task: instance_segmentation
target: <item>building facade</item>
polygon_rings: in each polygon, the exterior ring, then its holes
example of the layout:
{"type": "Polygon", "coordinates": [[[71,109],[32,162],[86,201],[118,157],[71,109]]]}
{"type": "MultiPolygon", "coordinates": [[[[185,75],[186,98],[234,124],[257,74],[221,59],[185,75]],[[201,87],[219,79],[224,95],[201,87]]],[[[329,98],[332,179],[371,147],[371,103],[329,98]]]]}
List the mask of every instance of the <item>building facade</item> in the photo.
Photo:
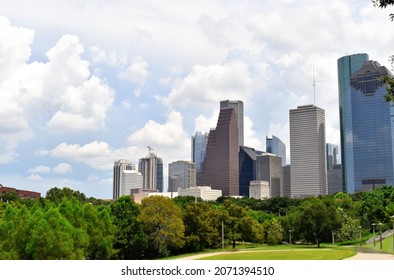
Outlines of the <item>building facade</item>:
{"type": "Polygon", "coordinates": [[[125,195],[125,191],[126,187],[125,177],[123,171],[128,170],[135,170],[135,167],[130,161],[123,159],[114,162],[113,173],[113,200],[117,200],[120,196],[125,195]]]}
{"type": "Polygon", "coordinates": [[[207,186],[197,186],[197,187],[185,189],[178,189],[178,196],[192,196],[196,198],[200,198],[205,201],[214,201],[218,198],[222,196],[222,191],[220,190],[212,189],[211,187],[207,186]]]}
{"type": "MultiPolygon", "coordinates": [[[[344,112],[345,118],[341,126],[341,146],[343,146],[344,161],[342,161],[345,190],[349,193],[361,191],[369,191],[379,186],[394,184],[394,164],[393,160],[394,142],[394,109],[391,103],[385,101],[384,96],[386,93],[386,89],[381,80],[382,76],[392,75],[388,69],[375,61],[368,60],[363,63],[361,67],[352,72],[348,82],[348,87],[343,91],[345,101],[344,112]]],[[[338,59],[338,66],[345,60],[350,59],[349,57],[338,59]]]]}
{"type": "Polygon", "coordinates": [[[287,197],[291,197],[291,166],[289,165],[285,165],[287,166],[283,166],[282,171],[282,196],[287,197]]]}
{"type": "Polygon", "coordinates": [[[270,187],[268,182],[266,181],[251,181],[250,184],[249,196],[250,198],[261,199],[266,199],[271,197],[270,191],[270,187]]]}
{"type": "Polygon", "coordinates": [[[139,160],[138,170],[143,176],[143,188],[146,189],[161,192],[163,192],[164,183],[163,172],[163,162],[161,158],[156,156],[152,151],[152,150],[149,146],[149,155],[146,157],[139,160]]]}
{"type": "Polygon", "coordinates": [[[283,174],[282,169],[282,158],[275,155],[267,153],[263,153],[262,155],[257,156],[256,165],[256,172],[257,176],[256,181],[264,181],[268,182],[270,191],[270,197],[278,197],[282,196],[283,191],[282,184],[282,178],[283,174]]]}
{"type": "Polygon", "coordinates": [[[183,189],[192,188],[196,187],[196,171],[195,167],[196,167],[195,163],[188,161],[177,161],[169,164],[168,187],[168,192],[175,192],[179,189],[183,189]]]}
{"type": "Polygon", "coordinates": [[[226,100],[220,102],[220,109],[233,108],[235,109],[235,111],[237,122],[238,130],[239,142],[239,146],[243,146],[244,144],[244,106],[242,101],[236,100],[226,100]]]}
{"type": "Polygon", "coordinates": [[[278,157],[282,158],[282,166],[285,166],[286,164],[287,159],[286,156],[286,145],[277,137],[273,135],[271,138],[267,137],[266,138],[266,152],[277,155],[278,157]]]}
{"type": "Polygon", "coordinates": [[[340,125],[341,158],[343,177],[343,183],[344,191],[350,193],[354,193],[355,189],[354,176],[351,174],[354,172],[353,163],[353,153],[351,137],[352,131],[352,113],[351,92],[350,81],[352,74],[361,69],[364,63],[369,60],[368,54],[362,53],[358,54],[350,55],[339,58],[337,62],[338,74],[338,93],[340,125]],[[349,166],[349,172],[347,169],[349,166]]]}
{"type": "Polygon", "coordinates": [[[192,160],[195,164],[195,166],[196,172],[200,172],[202,164],[205,158],[206,150],[206,146],[208,137],[208,133],[206,133],[196,132],[194,136],[191,137],[191,156],[192,160]]]}
{"type": "Polygon", "coordinates": [[[290,118],[290,137],[291,177],[291,197],[304,197],[309,196],[324,195],[328,193],[327,186],[326,152],[325,114],[324,110],[314,105],[307,105],[305,106],[299,106],[295,109],[290,110],[289,116],[290,118]]]}
{"type": "Polygon", "coordinates": [[[220,109],[219,117],[216,128],[210,130],[207,145],[205,160],[200,174],[197,179],[197,185],[202,186],[211,186],[212,188],[221,190],[224,196],[239,196],[239,146],[238,123],[235,109],[231,107],[220,109]]]}
{"type": "Polygon", "coordinates": [[[239,195],[242,196],[249,197],[249,188],[250,182],[256,180],[257,177],[256,172],[256,163],[257,155],[262,153],[254,151],[256,150],[249,147],[241,146],[239,154],[239,195]]]}

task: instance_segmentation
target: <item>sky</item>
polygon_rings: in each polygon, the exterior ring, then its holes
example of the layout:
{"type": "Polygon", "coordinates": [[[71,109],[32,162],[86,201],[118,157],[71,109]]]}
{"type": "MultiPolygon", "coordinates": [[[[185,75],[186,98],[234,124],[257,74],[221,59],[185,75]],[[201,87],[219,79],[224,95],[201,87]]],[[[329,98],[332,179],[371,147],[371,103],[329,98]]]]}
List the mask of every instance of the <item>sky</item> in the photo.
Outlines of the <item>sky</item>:
{"type": "Polygon", "coordinates": [[[112,169],[115,160],[128,159],[138,167],[138,159],[148,154],[148,144],[163,161],[166,187],[168,163],[178,160],[191,160],[191,136],[197,131],[207,132],[216,126],[221,100],[242,100],[244,104],[245,145],[260,150],[265,150],[265,136],[277,136],[285,143],[289,154],[289,110],[301,105],[315,104],[326,111],[326,142],[339,145],[339,129],[337,59],[343,56],[358,53],[368,53],[370,58],[391,69],[389,56],[394,54],[394,23],[389,20],[390,8],[383,10],[373,6],[371,0],[335,0],[331,1],[303,0],[231,0],[187,1],[73,0],[63,1],[55,0],[13,1],[0,0],[0,185],[41,192],[42,197],[52,187],[68,187],[97,198],[112,198],[112,169]]]}

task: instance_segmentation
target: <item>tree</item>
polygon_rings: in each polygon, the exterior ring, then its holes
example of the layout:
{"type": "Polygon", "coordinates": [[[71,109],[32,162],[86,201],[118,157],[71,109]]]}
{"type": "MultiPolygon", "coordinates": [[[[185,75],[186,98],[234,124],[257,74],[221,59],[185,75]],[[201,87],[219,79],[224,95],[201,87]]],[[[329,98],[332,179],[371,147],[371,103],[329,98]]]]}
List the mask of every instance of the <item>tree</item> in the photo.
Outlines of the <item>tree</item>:
{"type": "Polygon", "coordinates": [[[140,259],[144,257],[145,250],[147,247],[147,239],[143,231],[142,225],[138,218],[140,214],[140,210],[135,202],[131,200],[130,196],[122,196],[112,203],[110,207],[112,220],[115,227],[115,238],[113,246],[115,250],[116,258],[124,260],[135,259],[140,259]]]}
{"type": "Polygon", "coordinates": [[[269,220],[265,220],[263,224],[263,231],[265,243],[269,245],[276,245],[280,243],[282,241],[283,237],[283,230],[282,226],[277,218],[276,218],[269,220]]]}
{"type": "Polygon", "coordinates": [[[308,242],[316,243],[319,248],[321,242],[330,240],[331,233],[333,230],[337,230],[340,226],[340,218],[333,206],[327,206],[321,199],[317,198],[311,198],[303,202],[299,208],[297,218],[295,222],[295,229],[300,236],[308,242]]]}
{"type": "Polygon", "coordinates": [[[186,207],[183,216],[183,220],[185,227],[185,234],[186,246],[189,251],[200,251],[205,248],[212,248],[220,244],[221,238],[220,228],[219,228],[221,224],[218,213],[211,208],[207,203],[199,202],[190,204],[186,207]]]}
{"type": "Polygon", "coordinates": [[[184,233],[185,228],[183,223],[180,209],[176,205],[170,198],[159,196],[149,196],[151,197],[144,198],[141,203],[141,213],[138,219],[141,223],[144,231],[147,236],[149,241],[148,256],[154,258],[164,257],[181,248],[185,244],[184,233]]]}
{"type": "MultiPolygon", "coordinates": [[[[394,5],[394,0],[372,0],[373,4],[378,7],[384,9],[382,8],[387,8],[387,6],[392,5],[394,5]]],[[[392,21],[394,20],[394,14],[390,14],[389,16],[392,21]]]]}
{"type": "Polygon", "coordinates": [[[236,241],[239,240],[254,242],[259,242],[261,239],[261,229],[258,224],[257,221],[247,214],[247,209],[234,203],[230,200],[225,200],[224,203],[221,216],[222,221],[224,221],[225,230],[225,234],[228,239],[232,241],[232,247],[235,248],[236,241]]]}

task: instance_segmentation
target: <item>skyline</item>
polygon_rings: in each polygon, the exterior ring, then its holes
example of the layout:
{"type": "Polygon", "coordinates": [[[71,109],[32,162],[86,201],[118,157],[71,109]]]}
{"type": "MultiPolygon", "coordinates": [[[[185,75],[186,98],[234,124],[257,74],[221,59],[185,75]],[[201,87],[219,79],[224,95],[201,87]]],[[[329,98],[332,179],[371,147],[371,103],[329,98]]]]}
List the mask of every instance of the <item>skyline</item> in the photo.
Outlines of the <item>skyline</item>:
{"type": "Polygon", "coordinates": [[[142,3],[134,1],[39,1],[29,2],[0,0],[0,136],[0,185],[41,192],[43,196],[51,187],[69,187],[98,198],[112,198],[112,169],[115,160],[126,159],[137,165],[138,159],[147,156],[147,146],[151,145],[157,155],[163,159],[164,181],[167,186],[168,164],[176,160],[191,160],[191,137],[196,131],[207,132],[216,126],[221,100],[242,100],[244,104],[245,146],[265,151],[265,138],[275,135],[285,143],[289,154],[289,109],[313,103],[314,75],[316,86],[316,105],[326,111],[326,142],[340,145],[339,131],[337,59],[348,54],[368,53],[370,58],[389,68],[389,56],[393,54],[394,35],[384,31],[394,27],[388,17],[391,10],[373,7],[372,1],[334,1],[326,4],[316,1],[245,1],[226,1],[226,5],[219,1],[174,1],[171,7],[160,1],[149,1],[142,3]]]}

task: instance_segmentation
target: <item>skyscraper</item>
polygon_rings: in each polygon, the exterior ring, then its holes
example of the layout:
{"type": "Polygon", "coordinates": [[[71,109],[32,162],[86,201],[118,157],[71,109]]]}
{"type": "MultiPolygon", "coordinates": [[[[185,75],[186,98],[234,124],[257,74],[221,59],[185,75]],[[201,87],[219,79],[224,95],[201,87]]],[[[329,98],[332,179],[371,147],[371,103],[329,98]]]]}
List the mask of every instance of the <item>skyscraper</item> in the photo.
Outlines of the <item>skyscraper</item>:
{"type": "Polygon", "coordinates": [[[273,135],[271,138],[267,137],[266,138],[266,152],[277,155],[278,157],[282,158],[282,166],[285,166],[286,164],[286,145],[277,137],[273,135]]]}
{"type": "Polygon", "coordinates": [[[185,189],[192,188],[196,187],[196,174],[195,163],[188,161],[177,161],[169,164],[168,188],[168,192],[176,192],[180,189],[185,189]]]}
{"type": "Polygon", "coordinates": [[[230,108],[234,108],[235,110],[237,121],[238,130],[239,138],[239,146],[243,146],[244,144],[244,109],[243,102],[238,100],[226,100],[220,102],[220,109],[230,108]]]}
{"type": "Polygon", "coordinates": [[[256,172],[257,176],[256,181],[265,181],[269,183],[269,197],[278,197],[283,196],[282,175],[283,175],[282,166],[282,159],[274,154],[266,153],[257,156],[256,165],[256,172]]]}
{"type": "Polygon", "coordinates": [[[353,152],[351,146],[353,142],[349,140],[352,133],[352,119],[351,112],[352,112],[350,79],[353,73],[362,68],[364,62],[369,61],[369,56],[364,53],[361,54],[357,54],[346,56],[339,58],[337,62],[338,72],[338,93],[340,121],[340,131],[341,153],[341,159],[343,175],[343,179],[344,191],[352,193],[355,191],[354,184],[354,176],[350,174],[354,173],[353,163],[353,152]],[[346,170],[349,166],[349,172],[346,170]]]}
{"type": "Polygon", "coordinates": [[[222,190],[223,196],[235,196],[239,195],[239,141],[237,117],[236,110],[232,107],[222,108],[220,111],[216,129],[211,129],[209,135],[207,144],[205,160],[203,165],[202,170],[197,182],[198,186],[210,186],[214,189],[222,190]]]}
{"type": "Polygon", "coordinates": [[[325,134],[325,114],[324,110],[314,105],[308,105],[304,106],[299,106],[295,109],[290,110],[289,114],[290,118],[290,143],[291,165],[291,197],[301,197],[327,194],[327,172],[326,167],[325,134]]]}
{"type": "Polygon", "coordinates": [[[133,164],[129,161],[124,159],[119,160],[114,162],[113,173],[113,199],[115,200],[119,198],[120,196],[125,195],[125,189],[126,187],[125,178],[123,174],[124,169],[125,170],[135,170],[135,168],[133,164]]]}
{"type": "Polygon", "coordinates": [[[143,176],[143,188],[149,190],[163,192],[163,163],[162,159],[156,156],[152,151],[153,150],[149,145],[149,152],[148,156],[139,160],[139,171],[143,176]]]}
{"type": "Polygon", "coordinates": [[[343,57],[338,60],[339,94],[345,102],[341,109],[344,118],[341,118],[341,143],[343,158],[342,162],[344,183],[345,189],[348,193],[353,193],[359,191],[368,191],[382,185],[394,185],[393,170],[394,164],[393,160],[394,140],[394,109],[391,103],[385,102],[384,97],[386,92],[386,88],[380,79],[383,76],[392,75],[386,67],[382,66],[377,61],[367,61],[368,55],[362,56],[364,62],[360,67],[360,62],[351,72],[342,70],[343,64],[359,56],[349,56],[343,57]]]}
{"type": "Polygon", "coordinates": [[[207,144],[208,133],[204,133],[204,134],[198,131],[199,132],[196,132],[194,136],[191,137],[191,146],[192,150],[191,152],[192,158],[191,156],[193,163],[194,161],[195,165],[196,172],[200,172],[202,164],[205,158],[206,150],[206,142],[207,144]]]}
{"type": "Polygon", "coordinates": [[[338,163],[338,146],[334,144],[328,143],[326,145],[326,154],[327,166],[327,170],[333,170],[335,165],[339,164],[338,163]]]}

